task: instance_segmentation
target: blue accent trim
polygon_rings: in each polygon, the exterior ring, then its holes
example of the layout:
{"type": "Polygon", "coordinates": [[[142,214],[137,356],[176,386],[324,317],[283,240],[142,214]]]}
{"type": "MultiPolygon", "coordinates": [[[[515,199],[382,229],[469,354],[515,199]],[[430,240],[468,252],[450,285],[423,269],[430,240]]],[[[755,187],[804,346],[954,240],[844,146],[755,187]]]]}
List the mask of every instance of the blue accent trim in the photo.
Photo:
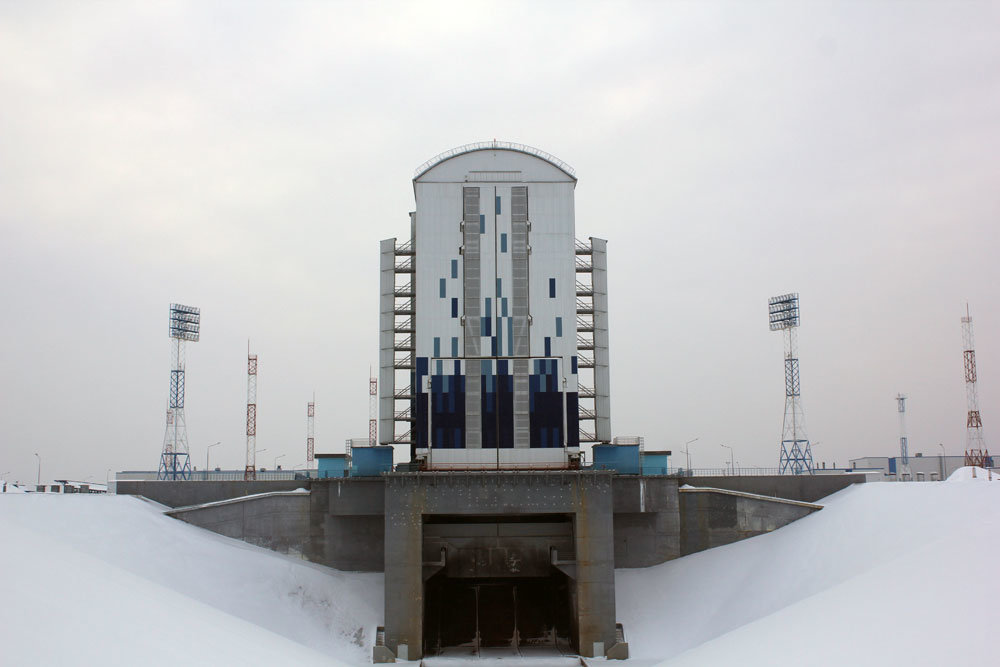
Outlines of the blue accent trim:
{"type": "Polygon", "coordinates": [[[504,318],[508,316],[508,299],[504,296],[501,301],[501,314],[504,318]]]}
{"type": "Polygon", "coordinates": [[[491,336],[491,356],[498,357],[498,336],[491,336]]]}
{"type": "Polygon", "coordinates": [[[556,337],[562,337],[563,335],[562,317],[556,317],[556,337]]]}
{"type": "Polygon", "coordinates": [[[443,361],[439,359],[437,360],[436,361],[436,375],[441,376],[443,375],[443,361]]]}
{"type": "Polygon", "coordinates": [[[451,259],[451,278],[458,278],[458,261],[455,259],[451,259]]]}
{"type": "Polygon", "coordinates": [[[544,347],[545,353],[544,351],[545,356],[551,356],[551,337],[544,337],[544,347]]]}
{"type": "Polygon", "coordinates": [[[441,344],[440,346],[441,341],[440,337],[434,337],[433,341],[434,357],[441,357],[441,350],[440,352],[441,344]]]}
{"type": "Polygon", "coordinates": [[[492,336],[492,327],[491,325],[492,319],[488,317],[481,317],[481,336],[492,336]]]}
{"type": "Polygon", "coordinates": [[[496,298],[500,298],[502,294],[502,279],[497,277],[496,282],[496,298]]]}
{"type": "Polygon", "coordinates": [[[440,298],[446,298],[446,278],[439,278],[439,294],[440,298]]]}
{"type": "Polygon", "coordinates": [[[451,337],[451,353],[453,357],[458,357],[459,354],[458,349],[458,337],[451,337]]]}
{"type": "MultiPolygon", "coordinates": [[[[513,356],[513,343],[512,324],[513,318],[511,317],[507,319],[507,330],[508,356],[513,356]]],[[[507,300],[505,297],[504,302],[504,311],[506,314],[506,304],[507,300]]]]}
{"type": "Polygon", "coordinates": [[[484,214],[480,214],[480,233],[483,234],[485,233],[485,216],[484,214]]]}
{"type": "Polygon", "coordinates": [[[495,212],[496,216],[501,214],[501,200],[500,196],[496,196],[495,199],[495,212]]]}
{"type": "Polygon", "coordinates": [[[492,317],[491,307],[492,303],[492,299],[488,297],[485,300],[485,317],[492,317]]]}
{"type": "Polygon", "coordinates": [[[451,298],[451,318],[458,318],[458,298],[451,298]]]}
{"type": "Polygon", "coordinates": [[[507,233],[501,233],[500,242],[501,240],[501,246],[500,250],[502,254],[507,252],[507,233]]]}
{"type": "Polygon", "coordinates": [[[556,278],[549,278],[549,298],[556,298],[556,278]]]}
{"type": "Polygon", "coordinates": [[[578,374],[578,360],[577,356],[571,356],[571,374],[578,374]]]}

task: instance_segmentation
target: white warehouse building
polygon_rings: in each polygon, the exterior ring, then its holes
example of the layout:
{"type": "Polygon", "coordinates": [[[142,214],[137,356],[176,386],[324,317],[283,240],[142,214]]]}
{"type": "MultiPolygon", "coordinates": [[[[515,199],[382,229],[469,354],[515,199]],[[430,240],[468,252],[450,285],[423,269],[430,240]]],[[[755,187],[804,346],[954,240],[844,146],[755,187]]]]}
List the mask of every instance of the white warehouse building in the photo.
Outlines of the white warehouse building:
{"type": "Polygon", "coordinates": [[[576,240],[574,207],[575,173],[567,164],[544,152],[524,145],[496,141],[462,146],[438,155],[419,167],[413,180],[416,210],[410,214],[410,238],[381,241],[379,443],[410,445],[411,460],[427,470],[560,469],[578,466],[581,444],[610,442],[606,240],[591,238],[584,242],[576,240]]]}

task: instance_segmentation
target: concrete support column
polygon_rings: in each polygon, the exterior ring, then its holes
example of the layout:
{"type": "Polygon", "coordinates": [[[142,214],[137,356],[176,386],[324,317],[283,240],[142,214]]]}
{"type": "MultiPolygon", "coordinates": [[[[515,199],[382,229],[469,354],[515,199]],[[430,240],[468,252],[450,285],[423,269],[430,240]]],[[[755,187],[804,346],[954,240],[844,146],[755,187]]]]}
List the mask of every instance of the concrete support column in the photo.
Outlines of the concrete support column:
{"type": "Polygon", "coordinates": [[[576,570],[575,593],[578,639],[580,654],[586,657],[602,657],[593,655],[594,642],[602,642],[605,649],[614,646],[616,613],[615,606],[613,524],[613,498],[611,477],[590,477],[582,476],[577,481],[576,494],[577,505],[574,520],[574,533],[576,553],[576,570]]]}
{"type": "Polygon", "coordinates": [[[385,535],[385,643],[398,657],[400,644],[408,645],[408,659],[422,659],[424,599],[422,571],[422,490],[419,484],[408,483],[406,479],[389,476],[386,480],[385,535]]]}

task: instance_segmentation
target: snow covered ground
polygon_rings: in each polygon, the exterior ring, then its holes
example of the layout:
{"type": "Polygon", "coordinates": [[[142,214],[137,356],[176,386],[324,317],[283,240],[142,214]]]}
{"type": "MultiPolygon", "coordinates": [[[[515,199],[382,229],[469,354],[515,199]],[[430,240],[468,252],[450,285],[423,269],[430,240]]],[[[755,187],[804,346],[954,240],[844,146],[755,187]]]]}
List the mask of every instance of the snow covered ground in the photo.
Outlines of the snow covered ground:
{"type": "Polygon", "coordinates": [[[226,538],[164,516],[160,507],[132,497],[89,495],[11,494],[0,496],[0,662],[4,665],[55,664],[114,665],[332,665],[369,663],[374,630],[382,618],[383,575],[336,572],[226,538]]]}
{"type": "MultiPolygon", "coordinates": [[[[986,474],[967,471],[946,483],[870,484],[849,488],[823,501],[825,509],[778,531],[654,567],[616,572],[618,617],[625,625],[635,667],[650,665],[865,665],[998,664],[997,649],[986,644],[1000,619],[1000,585],[992,574],[995,557],[1000,551],[1000,483],[990,483],[986,474]]],[[[228,539],[163,516],[160,507],[128,496],[4,494],[0,504],[0,664],[203,665],[357,665],[369,663],[374,627],[381,622],[383,585],[382,575],[336,572],[228,539]]]]}
{"type": "Polygon", "coordinates": [[[998,648],[989,640],[1000,619],[1000,585],[992,568],[1000,548],[1000,483],[987,483],[984,470],[973,481],[967,470],[947,483],[880,483],[854,486],[823,500],[824,509],[778,531],[641,570],[618,570],[616,577],[618,618],[624,623],[633,655],[648,664],[686,665],[999,665],[998,648]]]}

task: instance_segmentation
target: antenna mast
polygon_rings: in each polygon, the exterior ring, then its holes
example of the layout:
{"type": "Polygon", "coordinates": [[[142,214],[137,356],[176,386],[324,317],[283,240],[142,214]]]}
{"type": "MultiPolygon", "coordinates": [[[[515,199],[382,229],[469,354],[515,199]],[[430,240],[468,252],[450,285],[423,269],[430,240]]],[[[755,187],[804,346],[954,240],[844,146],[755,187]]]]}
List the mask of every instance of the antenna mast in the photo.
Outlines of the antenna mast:
{"type": "Polygon", "coordinates": [[[307,426],[306,449],[306,458],[307,464],[314,461],[314,428],[315,406],[315,396],[313,396],[313,400],[307,404],[307,426]]]}
{"type": "Polygon", "coordinates": [[[256,448],[256,412],[257,408],[256,399],[258,358],[256,354],[250,354],[248,342],[248,367],[246,432],[247,436],[246,463],[244,481],[256,481],[256,466],[255,462],[256,448]]]}
{"type": "Polygon", "coordinates": [[[166,413],[166,426],[157,480],[188,480],[192,477],[184,410],[185,384],[185,342],[198,342],[200,335],[200,308],[171,303],[169,314],[168,336],[171,340],[172,359],[168,407],[166,413]]]}
{"type": "Polygon", "coordinates": [[[964,466],[989,467],[992,462],[984,440],[982,422],[978,401],[977,378],[972,319],[967,303],[967,315],[961,318],[963,328],[964,350],[964,364],[968,410],[965,459],[964,466]]]}
{"type": "Polygon", "coordinates": [[[900,435],[900,455],[896,473],[898,481],[905,481],[907,478],[912,479],[912,473],[909,465],[908,446],[908,440],[905,419],[905,414],[906,408],[905,403],[907,396],[900,393],[896,398],[899,417],[900,435]]]}
{"type": "Polygon", "coordinates": [[[813,460],[810,443],[805,434],[804,417],[800,395],[799,362],[797,355],[797,341],[796,330],[800,323],[798,293],[791,293],[769,298],[769,326],[772,331],[780,330],[784,332],[786,398],[779,466],[779,474],[792,473],[792,474],[813,473],[813,460]]]}

